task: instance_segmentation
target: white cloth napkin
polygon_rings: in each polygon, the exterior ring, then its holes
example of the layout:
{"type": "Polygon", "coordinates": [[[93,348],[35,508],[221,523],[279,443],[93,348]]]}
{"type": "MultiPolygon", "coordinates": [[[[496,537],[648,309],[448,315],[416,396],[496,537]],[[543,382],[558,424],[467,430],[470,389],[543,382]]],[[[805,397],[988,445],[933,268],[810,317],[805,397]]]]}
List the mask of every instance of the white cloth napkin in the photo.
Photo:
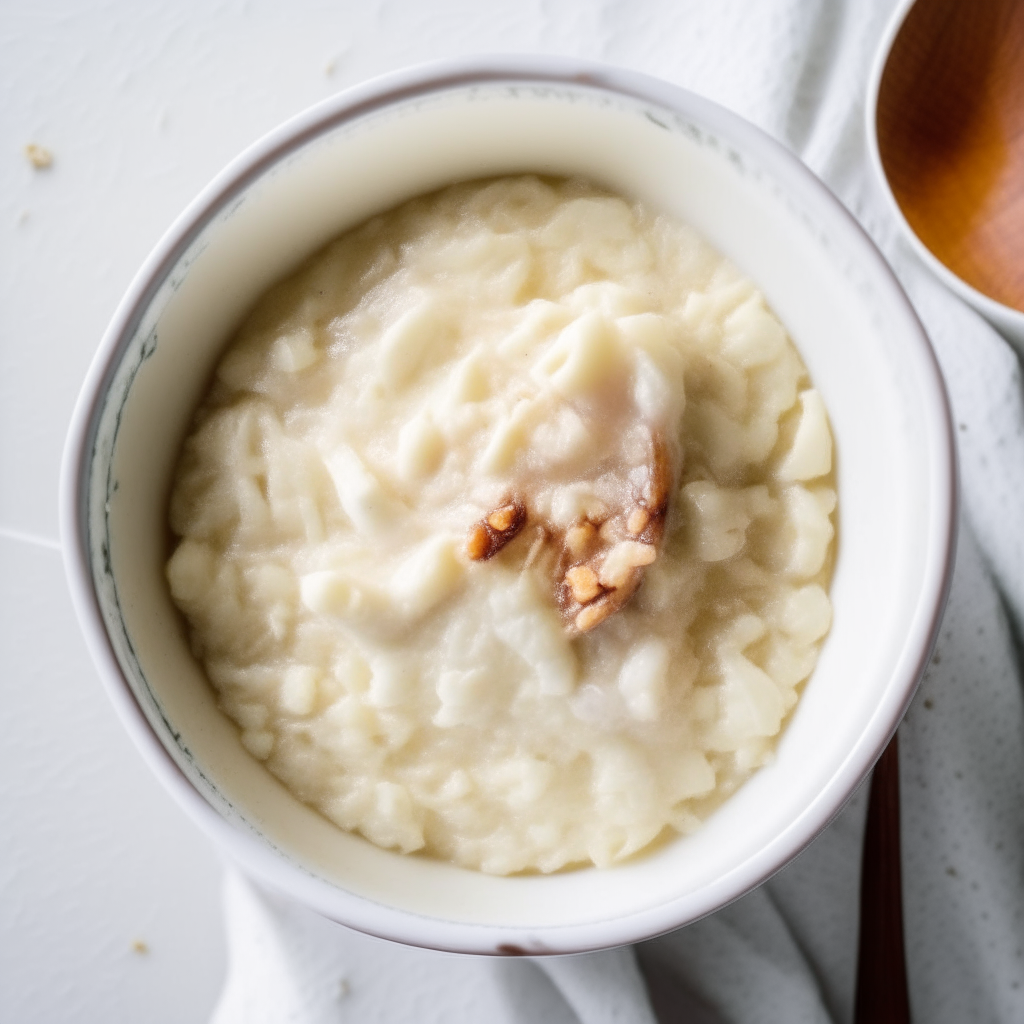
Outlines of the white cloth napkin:
{"type": "MultiPolygon", "coordinates": [[[[932,278],[902,242],[867,169],[862,110],[869,65],[893,6],[892,0],[726,0],[645,6],[604,1],[600,8],[612,38],[628,47],[631,32],[671,38],[676,58],[659,57],[655,71],[737,110],[791,147],[826,181],[870,232],[897,270],[937,348],[957,419],[963,486],[963,521],[953,589],[935,657],[901,730],[905,928],[912,1011],[917,1022],[950,1024],[1024,1021],[1024,704],[1018,644],[1024,635],[1024,415],[1018,359],[995,331],[932,278]]],[[[265,892],[229,870],[224,894],[230,972],[211,1024],[324,1024],[338,1022],[654,1024],[654,1006],[662,1022],[745,1024],[851,1021],[856,957],[860,847],[866,798],[863,789],[827,831],[788,868],[751,894],[705,920],[634,948],[575,957],[500,961],[412,950],[362,936],[265,892]]],[[[587,55],[641,65],[633,52],[608,45],[587,55]]],[[[552,18],[542,3],[529,17],[552,18]]]]}

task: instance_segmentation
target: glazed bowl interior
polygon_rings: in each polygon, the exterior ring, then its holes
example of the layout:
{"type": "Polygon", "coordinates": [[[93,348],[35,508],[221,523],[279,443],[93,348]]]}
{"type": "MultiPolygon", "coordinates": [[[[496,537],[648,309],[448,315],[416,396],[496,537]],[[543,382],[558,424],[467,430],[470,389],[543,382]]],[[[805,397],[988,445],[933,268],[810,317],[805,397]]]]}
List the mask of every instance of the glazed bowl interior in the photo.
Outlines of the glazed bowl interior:
{"type": "Polygon", "coordinates": [[[224,173],[173,228],[132,289],[104,345],[82,420],[80,453],[68,499],[95,611],[120,670],[109,686],[129,690],[149,725],[132,731],[159,767],[193,812],[243,864],[272,885],[359,929],[436,948],[485,952],[503,948],[559,952],[616,945],[693,920],[750,889],[796,854],[835,814],[871,765],[900,718],[928,655],[948,579],[953,509],[953,464],[945,399],[927,342],[882,260],[837,203],[792,158],[747,125],[695,97],[639,77],[499,71],[446,78],[425,74],[328,102],[272,135],[224,173]],[[796,342],[829,411],[836,441],[839,518],[833,625],[816,669],[779,743],[776,761],[753,777],[693,836],[675,839],[613,870],[581,869],[548,876],[491,877],[421,857],[389,853],[340,830],[296,799],[242,748],[237,729],[221,712],[189,645],[166,584],[168,486],[181,442],[226,340],[262,291],[339,232],[407,198],[455,181],[518,172],[581,176],[689,222],[758,283],[796,342]]]}

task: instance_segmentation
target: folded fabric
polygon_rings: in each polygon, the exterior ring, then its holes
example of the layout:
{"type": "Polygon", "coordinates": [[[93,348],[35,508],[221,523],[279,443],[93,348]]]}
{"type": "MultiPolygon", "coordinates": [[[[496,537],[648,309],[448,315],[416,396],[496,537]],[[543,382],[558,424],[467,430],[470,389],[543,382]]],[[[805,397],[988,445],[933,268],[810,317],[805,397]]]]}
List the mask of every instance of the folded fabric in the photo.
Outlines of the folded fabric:
{"type": "MultiPolygon", "coordinates": [[[[551,21],[551,46],[652,71],[730,106],[790,146],[830,185],[889,257],[932,337],[947,381],[957,422],[963,487],[963,519],[952,594],[933,662],[901,729],[905,927],[912,1010],[916,1020],[937,1024],[1024,1020],[1024,702],[1017,644],[1024,630],[1024,419],[1017,357],[995,331],[932,278],[906,247],[868,172],[864,134],[864,97],[869,67],[894,5],[890,0],[726,0],[621,7],[607,0],[583,18],[603,17],[604,33],[573,33],[573,25],[526,6],[517,17],[551,21]]],[[[856,960],[859,868],[866,796],[863,787],[833,824],[795,862],[756,891],[701,922],[630,949],[559,959],[498,961],[411,950],[359,935],[269,894],[229,870],[224,899],[231,968],[212,1024],[351,1021],[535,1022],[596,1024],[666,1022],[750,1024],[851,1021],[856,960]]]]}

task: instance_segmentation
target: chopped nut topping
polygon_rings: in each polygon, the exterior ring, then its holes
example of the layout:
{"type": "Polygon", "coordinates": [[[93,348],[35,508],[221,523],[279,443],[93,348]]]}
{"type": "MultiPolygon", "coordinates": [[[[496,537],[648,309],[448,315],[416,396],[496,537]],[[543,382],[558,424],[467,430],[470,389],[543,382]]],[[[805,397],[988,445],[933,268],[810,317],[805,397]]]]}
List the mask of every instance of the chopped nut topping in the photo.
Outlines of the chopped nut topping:
{"type": "Polygon", "coordinates": [[[591,554],[597,536],[597,532],[593,524],[585,519],[583,522],[572,527],[567,532],[565,538],[566,547],[573,560],[583,560],[591,554]]]}
{"type": "Polygon", "coordinates": [[[654,546],[633,541],[621,541],[608,552],[603,561],[598,578],[603,587],[616,588],[624,585],[634,569],[652,564],[657,556],[657,550],[654,546]]]}
{"type": "Polygon", "coordinates": [[[589,520],[576,524],[566,532],[560,563],[564,586],[559,587],[559,598],[563,614],[571,632],[586,633],[628,603],[643,581],[645,568],[656,560],[664,529],[672,480],[672,469],[667,446],[659,434],[651,434],[649,461],[630,474],[634,487],[631,505],[617,513],[613,512],[597,526],[589,520]]]}
{"type": "Polygon", "coordinates": [[[571,592],[574,599],[581,604],[585,604],[597,597],[603,591],[596,574],[590,567],[579,565],[569,569],[565,576],[565,581],[571,592]]]}
{"type": "Polygon", "coordinates": [[[484,524],[477,524],[472,529],[467,540],[466,553],[471,560],[481,560],[487,557],[490,546],[490,536],[484,524]]]}
{"type": "Polygon", "coordinates": [[[664,516],[667,508],[672,476],[672,469],[668,451],[664,439],[655,433],[652,437],[652,460],[648,468],[648,479],[644,495],[646,508],[655,516],[664,516]]]}
{"type": "Polygon", "coordinates": [[[627,532],[633,536],[638,536],[645,530],[651,518],[649,513],[646,508],[638,506],[631,512],[627,521],[627,532]]]}
{"type": "MultiPolygon", "coordinates": [[[[585,633],[625,606],[643,582],[645,568],[656,560],[663,532],[672,480],[672,469],[666,444],[659,434],[651,434],[648,462],[631,468],[628,478],[632,492],[624,509],[602,508],[599,518],[592,508],[588,513],[598,521],[583,517],[563,532],[548,522],[535,522],[538,532],[522,561],[522,570],[535,566],[551,579],[563,618],[570,633],[585,633]]],[[[486,515],[469,533],[465,549],[470,560],[481,561],[493,557],[523,529],[528,518],[524,499],[514,496],[486,515]]]]}
{"type": "Polygon", "coordinates": [[[517,506],[513,504],[509,504],[491,513],[487,518],[487,523],[490,528],[499,532],[504,532],[510,529],[517,517],[517,506]]]}
{"type": "Polygon", "coordinates": [[[466,547],[467,556],[472,560],[477,561],[491,558],[519,533],[525,524],[527,517],[526,506],[517,500],[500,507],[489,514],[484,520],[473,527],[467,540],[466,547]]]}
{"type": "Polygon", "coordinates": [[[619,606],[608,599],[603,599],[590,604],[579,611],[574,620],[575,627],[580,632],[586,632],[593,628],[610,616],[619,606]]]}

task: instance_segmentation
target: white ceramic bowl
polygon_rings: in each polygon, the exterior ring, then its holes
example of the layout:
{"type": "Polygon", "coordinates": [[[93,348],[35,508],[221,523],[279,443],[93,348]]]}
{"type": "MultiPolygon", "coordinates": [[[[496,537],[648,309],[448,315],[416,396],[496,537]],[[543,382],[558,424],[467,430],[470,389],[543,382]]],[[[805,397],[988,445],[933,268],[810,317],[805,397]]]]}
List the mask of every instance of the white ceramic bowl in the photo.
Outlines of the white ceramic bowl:
{"type": "Polygon", "coordinates": [[[349,926],[404,942],[454,951],[556,953],[616,946],[695,920],[750,890],[790,860],[830,821],[866,774],[894,730],[927,663],[949,582],[955,518],[955,462],[947,400],[929,342],[881,255],[832,195],[793,156],[750,125],[705,100],[641,75],[570,59],[494,58],[450,62],[387,76],[323,102],[262,139],[226,169],[181,216],[144,265],[117,311],[89,373],[71,427],[63,469],[62,534],[71,589],[89,647],[125,724],[149,764],[193,818],[253,876],[349,926]],[[548,876],[492,877],[423,858],[386,852],[339,830],[297,800],[241,747],[236,728],[219,711],[168,595],[163,569],[168,550],[166,511],[169,477],[190,418],[229,332],[260,293],[333,235],[404,199],[456,180],[521,170],[584,176],[686,219],[759,283],[798,345],[829,409],[836,441],[840,520],[833,592],[834,626],[772,764],[747,783],[696,833],[611,870],[584,869],[548,876]]]}

